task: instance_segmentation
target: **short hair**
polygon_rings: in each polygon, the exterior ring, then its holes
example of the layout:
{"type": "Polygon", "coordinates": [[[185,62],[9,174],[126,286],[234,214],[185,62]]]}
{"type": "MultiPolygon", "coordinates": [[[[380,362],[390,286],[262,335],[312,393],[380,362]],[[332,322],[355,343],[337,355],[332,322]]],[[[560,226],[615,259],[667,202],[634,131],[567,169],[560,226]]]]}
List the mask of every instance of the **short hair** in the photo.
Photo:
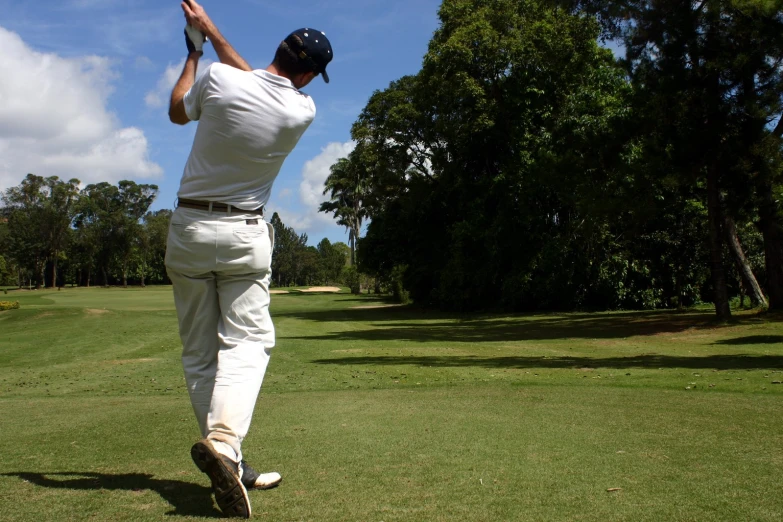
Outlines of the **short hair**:
{"type": "Polygon", "coordinates": [[[293,49],[289,46],[287,42],[283,41],[276,51],[273,63],[280,71],[290,75],[295,75],[303,73],[313,72],[313,68],[311,64],[306,61],[300,59],[293,49]]]}

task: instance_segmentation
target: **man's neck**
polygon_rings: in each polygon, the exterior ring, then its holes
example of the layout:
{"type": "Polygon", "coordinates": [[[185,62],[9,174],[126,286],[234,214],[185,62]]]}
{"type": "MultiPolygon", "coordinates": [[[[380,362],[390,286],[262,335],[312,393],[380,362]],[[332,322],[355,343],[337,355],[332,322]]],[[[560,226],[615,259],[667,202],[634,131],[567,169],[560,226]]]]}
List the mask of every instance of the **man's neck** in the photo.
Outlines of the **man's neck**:
{"type": "Polygon", "coordinates": [[[272,63],[265,69],[266,71],[281,77],[288,79],[293,82],[293,81],[289,76],[284,73],[273,63],[272,63]]]}

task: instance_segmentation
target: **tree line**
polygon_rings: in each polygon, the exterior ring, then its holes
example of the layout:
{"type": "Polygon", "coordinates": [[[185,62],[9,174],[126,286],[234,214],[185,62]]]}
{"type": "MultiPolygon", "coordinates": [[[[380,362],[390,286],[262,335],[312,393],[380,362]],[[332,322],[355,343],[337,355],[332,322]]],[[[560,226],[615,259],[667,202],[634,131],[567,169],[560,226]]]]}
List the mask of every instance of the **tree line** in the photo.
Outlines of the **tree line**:
{"type": "Polygon", "coordinates": [[[783,128],[782,111],[783,17],[780,0],[627,1],[587,0],[444,0],[439,10],[440,25],[431,40],[420,71],[392,82],[386,89],[375,91],[351,129],[356,148],[333,166],[325,188],[331,200],[320,208],[353,227],[368,219],[367,233],[356,245],[359,269],[385,280],[402,284],[415,300],[447,309],[553,310],[684,307],[697,302],[714,302],[719,319],[730,318],[730,298],[748,295],[755,304],[783,309],[783,128]],[[625,56],[617,58],[599,43],[610,40],[623,46],[625,56]]]}
{"type": "Polygon", "coordinates": [[[275,232],[272,265],[273,286],[284,287],[292,286],[335,285],[349,284],[355,276],[355,271],[351,268],[349,256],[349,247],[343,242],[332,243],[326,238],[322,239],[317,246],[308,246],[308,234],[299,234],[291,227],[286,226],[275,211],[270,220],[275,232]]]}
{"type": "MultiPolygon", "coordinates": [[[[7,189],[0,198],[3,204],[0,208],[0,286],[61,287],[68,285],[91,286],[169,284],[164,262],[172,210],[149,210],[158,193],[157,185],[121,181],[116,185],[105,182],[80,187],[79,179],[64,181],[57,178],[28,174],[18,186],[7,189]]],[[[326,238],[315,247],[307,247],[307,236],[285,226],[275,212],[271,220],[276,232],[273,267],[275,283],[280,286],[322,284],[342,284],[350,273],[347,266],[349,247],[343,243],[332,243],[326,238]]]]}
{"type": "Polygon", "coordinates": [[[0,284],[36,287],[61,287],[67,284],[100,285],[159,282],[166,280],[163,261],[170,211],[148,212],[158,192],[157,185],[139,184],[132,181],[121,181],[116,186],[106,182],[88,185],[81,190],[79,179],[61,180],[55,176],[45,178],[29,173],[18,186],[7,189],[2,195],[3,206],[0,212],[0,284]]]}

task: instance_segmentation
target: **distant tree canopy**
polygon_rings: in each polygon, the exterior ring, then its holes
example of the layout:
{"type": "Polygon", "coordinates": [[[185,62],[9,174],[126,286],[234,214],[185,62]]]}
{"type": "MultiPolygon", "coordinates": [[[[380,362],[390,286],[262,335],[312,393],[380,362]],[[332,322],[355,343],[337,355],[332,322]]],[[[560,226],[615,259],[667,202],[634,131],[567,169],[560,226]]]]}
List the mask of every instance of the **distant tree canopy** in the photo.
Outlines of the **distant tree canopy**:
{"type": "Polygon", "coordinates": [[[6,264],[2,284],[34,284],[36,288],[62,285],[66,282],[90,285],[97,271],[102,275],[101,283],[107,285],[115,281],[127,286],[129,277],[143,284],[149,276],[156,282],[166,282],[165,270],[159,265],[154,273],[148,273],[145,260],[165,250],[165,235],[156,234],[154,242],[145,240],[152,231],[142,222],[159,189],[154,185],[138,184],[132,181],[122,181],[116,186],[106,183],[90,185],[79,191],[79,180],[73,179],[65,182],[56,177],[45,178],[29,173],[19,186],[6,190],[2,197],[4,208],[2,213],[7,221],[0,229],[0,253],[6,264]]]}
{"type": "MultiPolygon", "coordinates": [[[[29,173],[21,184],[4,191],[0,211],[0,286],[29,285],[36,288],[63,286],[67,284],[87,286],[96,285],[169,284],[165,266],[165,253],[172,210],[148,211],[158,192],[158,186],[122,181],[115,185],[105,182],[88,185],[79,191],[79,180],[75,179],[65,182],[56,177],[45,178],[29,173]]],[[[298,285],[343,285],[351,251],[346,244],[322,240],[317,247],[307,245],[307,237],[284,225],[275,213],[271,221],[275,230],[274,268],[274,283],[281,286],[298,285]]]]}
{"type": "Polygon", "coordinates": [[[317,247],[307,246],[308,238],[306,234],[297,234],[293,228],[285,225],[278,214],[274,213],[270,221],[274,229],[275,234],[272,267],[273,284],[280,287],[293,286],[307,286],[321,284],[339,285],[344,283],[345,277],[344,271],[348,262],[349,248],[343,243],[332,244],[326,237],[319,243],[317,247]]]}
{"type": "Polygon", "coordinates": [[[351,130],[357,148],[332,168],[332,208],[360,209],[371,222],[358,247],[359,269],[384,279],[401,278],[415,300],[445,308],[466,310],[502,307],[510,309],[641,308],[684,306],[701,300],[714,301],[719,318],[729,318],[728,297],[744,293],[775,308],[783,308],[783,220],[780,207],[781,175],[783,20],[780,1],[630,2],[593,1],[556,3],[533,0],[443,0],[439,13],[441,24],[432,39],[421,70],[374,93],[351,130]],[[618,61],[598,40],[611,37],[625,46],[627,57],[618,61]]]}

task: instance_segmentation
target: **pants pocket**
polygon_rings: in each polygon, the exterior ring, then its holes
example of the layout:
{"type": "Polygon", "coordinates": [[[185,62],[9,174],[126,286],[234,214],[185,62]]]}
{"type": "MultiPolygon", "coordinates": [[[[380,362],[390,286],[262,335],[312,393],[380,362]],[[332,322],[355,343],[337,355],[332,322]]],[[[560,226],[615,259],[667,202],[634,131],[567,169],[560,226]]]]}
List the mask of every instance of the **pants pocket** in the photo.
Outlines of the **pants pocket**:
{"type": "Polygon", "coordinates": [[[265,235],[263,229],[256,230],[234,229],[233,232],[235,238],[242,242],[247,243],[251,243],[257,241],[265,235]]]}
{"type": "Polygon", "coordinates": [[[230,244],[227,245],[231,254],[225,253],[220,257],[233,266],[232,271],[239,270],[248,270],[254,272],[264,272],[269,270],[271,266],[271,249],[268,228],[263,220],[247,220],[251,222],[242,222],[233,224],[230,229],[230,244]]]}
{"type": "MultiPolygon", "coordinates": [[[[209,251],[214,249],[214,233],[209,231],[209,227],[197,222],[170,222],[166,253],[164,262],[166,267],[185,273],[197,268],[200,263],[210,258],[209,251]]],[[[204,270],[211,270],[207,266],[204,270]]]]}
{"type": "Polygon", "coordinates": [[[172,222],[171,224],[170,231],[177,235],[179,237],[184,240],[191,240],[195,239],[198,235],[200,228],[198,224],[194,223],[176,223],[172,222]]]}

